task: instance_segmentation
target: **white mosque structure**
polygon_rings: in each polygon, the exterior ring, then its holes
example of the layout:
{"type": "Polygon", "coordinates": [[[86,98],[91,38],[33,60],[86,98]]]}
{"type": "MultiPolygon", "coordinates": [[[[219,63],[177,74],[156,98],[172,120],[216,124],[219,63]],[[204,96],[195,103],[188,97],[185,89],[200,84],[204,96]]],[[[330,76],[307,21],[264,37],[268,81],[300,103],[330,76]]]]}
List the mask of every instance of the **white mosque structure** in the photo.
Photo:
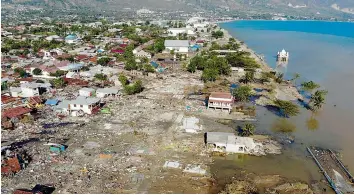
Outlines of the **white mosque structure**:
{"type": "Polygon", "coordinates": [[[286,52],[284,49],[280,52],[278,52],[277,57],[277,61],[280,62],[288,62],[289,58],[289,52],[286,52]]]}

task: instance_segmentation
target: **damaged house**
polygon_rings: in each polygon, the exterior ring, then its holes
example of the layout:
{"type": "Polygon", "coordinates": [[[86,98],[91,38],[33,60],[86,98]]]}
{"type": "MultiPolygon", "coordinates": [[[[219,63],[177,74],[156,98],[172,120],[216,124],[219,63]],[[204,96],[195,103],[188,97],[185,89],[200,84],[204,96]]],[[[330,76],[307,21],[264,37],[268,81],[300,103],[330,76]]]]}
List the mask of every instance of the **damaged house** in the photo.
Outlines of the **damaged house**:
{"type": "Polygon", "coordinates": [[[255,143],[253,138],[236,136],[232,133],[218,132],[207,132],[205,137],[207,137],[205,141],[209,150],[220,152],[231,153],[238,153],[249,154],[261,148],[261,144],[257,143],[255,143]]]}
{"type": "Polygon", "coordinates": [[[94,114],[98,112],[100,108],[100,98],[78,96],[75,100],[64,100],[57,105],[56,108],[57,112],[60,112],[64,114],[70,114],[73,116],[81,116],[85,114],[94,114]]]}
{"type": "Polygon", "coordinates": [[[1,150],[1,171],[2,175],[11,175],[17,173],[26,167],[28,167],[27,166],[31,159],[30,158],[24,150],[18,151],[20,150],[11,150],[11,147],[7,146],[3,146],[1,150]]]}
{"type": "Polygon", "coordinates": [[[10,88],[10,92],[12,97],[29,97],[38,96],[51,89],[51,84],[49,83],[43,83],[29,82],[25,82],[20,84],[22,85],[19,87],[12,87],[10,88]]]}
{"type": "Polygon", "coordinates": [[[183,127],[185,130],[185,132],[190,133],[197,133],[202,130],[202,125],[199,125],[199,119],[194,117],[189,117],[191,118],[184,118],[183,121],[183,127]]]}

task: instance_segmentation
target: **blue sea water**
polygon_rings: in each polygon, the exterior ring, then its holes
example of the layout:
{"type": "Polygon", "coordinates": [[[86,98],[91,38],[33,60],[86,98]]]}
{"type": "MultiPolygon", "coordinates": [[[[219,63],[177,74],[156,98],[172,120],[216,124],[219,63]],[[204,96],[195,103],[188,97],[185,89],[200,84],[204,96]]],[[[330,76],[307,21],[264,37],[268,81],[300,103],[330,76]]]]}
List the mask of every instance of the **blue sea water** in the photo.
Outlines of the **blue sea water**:
{"type": "MultiPolygon", "coordinates": [[[[300,81],[308,80],[312,80],[318,83],[329,92],[326,98],[326,103],[322,111],[317,114],[312,114],[303,110],[300,116],[292,117],[290,120],[296,123],[298,131],[294,133],[297,139],[306,145],[317,145],[337,149],[343,152],[343,157],[346,164],[354,171],[354,152],[352,152],[354,137],[354,37],[354,23],[338,22],[306,21],[252,21],[242,20],[220,24],[221,27],[229,31],[229,33],[245,43],[256,52],[265,56],[265,60],[269,66],[285,73],[286,79],[291,79],[295,73],[299,73],[301,77],[300,81]],[[276,61],[276,53],[284,48],[289,54],[290,58],[287,66],[277,66],[276,61]],[[308,131],[307,122],[310,116],[318,120],[318,130],[308,131]]],[[[260,117],[260,123],[265,126],[271,126],[272,122],[266,117],[260,117]]]]}

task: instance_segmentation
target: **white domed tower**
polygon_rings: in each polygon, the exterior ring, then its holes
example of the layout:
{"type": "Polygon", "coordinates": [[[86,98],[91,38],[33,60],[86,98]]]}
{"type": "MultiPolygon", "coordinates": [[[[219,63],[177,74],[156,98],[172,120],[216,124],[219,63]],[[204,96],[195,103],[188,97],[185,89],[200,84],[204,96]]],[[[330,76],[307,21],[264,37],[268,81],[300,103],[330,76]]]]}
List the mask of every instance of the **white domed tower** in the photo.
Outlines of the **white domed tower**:
{"type": "Polygon", "coordinates": [[[277,57],[277,61],[280,62],[288,62],[289,58],[289,52],[286,52],[284,48],[281,52],[278,52],[277,57]]]}

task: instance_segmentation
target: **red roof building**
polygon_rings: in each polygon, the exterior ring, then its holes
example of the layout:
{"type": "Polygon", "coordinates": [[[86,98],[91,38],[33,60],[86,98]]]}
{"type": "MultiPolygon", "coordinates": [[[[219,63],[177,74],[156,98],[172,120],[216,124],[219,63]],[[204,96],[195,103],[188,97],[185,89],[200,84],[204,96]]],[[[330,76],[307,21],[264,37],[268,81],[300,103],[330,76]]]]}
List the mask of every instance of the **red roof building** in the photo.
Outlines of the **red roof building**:
{"type": "Polygon", "coordinates": [[[2,117],[13,118],[22,116],[22,115],[30,113],[32,110],[32,109],[24,107],[14,107],[16,108],[12,108],[5,110],[2,111],[2,117]]]}
{"type": "Polygon", "coordinates": [[[4,95],[1,95],[1,101],[4,105],[5,104],[16,101],[17,100],[21,99],[22,98],[8,96],[4,95]]]}
{"type": "Polygon", "coordinates": [[[129,45],[127,44],[120,44],[119,47],[124,48],[125,48],[129,45]]]}
{"type": "Polygon", "coordinates": [[[39,97],[41,96],[36,96],[28,98],[28,103],[31,105],[36,106],[34,105],[39,104],[43,103],[43,100],[39,97]]]}
{"type": "Polygon", "coordinates": [[[233,103],[234,103],[234,98],[231,93],[219,92],[212,92],[209,97],[208,104],[208,108],[214,108],[214,109],[218,108],[225,109],[229,110],[229,112],[231,111],[233,103]]]}
{"type": "Polygon", "coordinates": [[[112,49],[111,51],[112,53],[116,53],[123,54],[124,52],[124,50],[122,49],[112,49]]]}
{"type": "Polygon", "coordinates": [[[77,55],[76,58],[76,60],[80,61],[89,59],[89,56],[81,54],[82,55],[77,55]]]}

